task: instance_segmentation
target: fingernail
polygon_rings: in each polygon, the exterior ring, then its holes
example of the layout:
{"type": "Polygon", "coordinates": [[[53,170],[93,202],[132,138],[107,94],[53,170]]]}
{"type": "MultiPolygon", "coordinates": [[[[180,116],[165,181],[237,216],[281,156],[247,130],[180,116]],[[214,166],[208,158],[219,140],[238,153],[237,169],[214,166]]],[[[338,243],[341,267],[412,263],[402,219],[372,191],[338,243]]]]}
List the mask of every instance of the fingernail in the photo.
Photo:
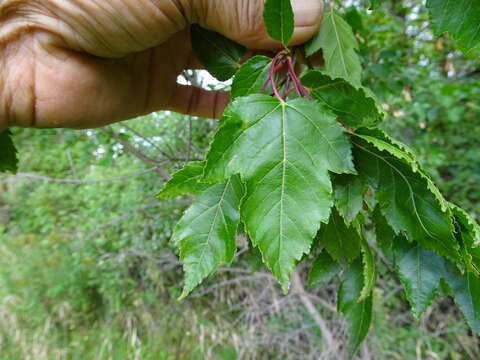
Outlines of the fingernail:
{"type": "Polygon", "coordinates": [[[292,6],[294,11],[295,17],[295,26],[299,27],[303,27],[316,26],[320,24],[323,12],[323,0],[292,0],[292,6]]]}

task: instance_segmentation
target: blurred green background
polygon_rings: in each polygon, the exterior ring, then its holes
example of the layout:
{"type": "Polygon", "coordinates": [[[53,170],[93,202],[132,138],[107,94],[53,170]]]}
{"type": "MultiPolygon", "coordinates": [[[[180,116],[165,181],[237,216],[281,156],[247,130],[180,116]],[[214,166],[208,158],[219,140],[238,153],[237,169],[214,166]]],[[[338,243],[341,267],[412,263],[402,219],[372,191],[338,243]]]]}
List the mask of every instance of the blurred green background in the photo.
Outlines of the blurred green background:
{"type": "MultiPolygon", "coordinates": [[[[176,249],[168,243],[175,222],[192,199],[187,197],[164,202],[154,197],[170,173],[180,168],[186,161],[203,157],[216,126],[215,121],[163,112],[102,129],[83,131],[14,129],[15,141],[20,153],[20,169],[18,175],[0,175],[0,360],[106,359],[341,359],[343,354],[322,354],[322,336],[296,292],[284,296],[276,283],[259,262],[258,254],[248,249],[248,241],[239,238],[240,250],[232,267],[223,269],[183,302],[176,301],[182,287],[182,272],[177,260],[176,249]]],[[[386,1],[380,10],[368,13],[366,1],[343,1],[336,6],[356,32],[365,70],[364,83],[375,91],[389,116],[383,127],[392,135],[410,145],[449,200],[462,206],[478,219],[480,215],[480,64],[478,53],[462,54],[448,37],[434,38],[430,30],[426,11],[419,1],[386,1]]],[[[371,335],[358,356],[363,359],[480,359],[480,339],[470,332],[449,298],[435,302],[419,324],[412,319],[397,278],[382,268],[375,294],[375,316],[371,335]]],[[[335,295],[338,283],[308,290],[310,298],[340,346],[345,342],[342,319],[335,313],[335,295]]],[[[201,78],[188,74],[189,81],[201,82],[201,78]]],[[[301,276],[309,269],[302,267],[301,276]]]]}

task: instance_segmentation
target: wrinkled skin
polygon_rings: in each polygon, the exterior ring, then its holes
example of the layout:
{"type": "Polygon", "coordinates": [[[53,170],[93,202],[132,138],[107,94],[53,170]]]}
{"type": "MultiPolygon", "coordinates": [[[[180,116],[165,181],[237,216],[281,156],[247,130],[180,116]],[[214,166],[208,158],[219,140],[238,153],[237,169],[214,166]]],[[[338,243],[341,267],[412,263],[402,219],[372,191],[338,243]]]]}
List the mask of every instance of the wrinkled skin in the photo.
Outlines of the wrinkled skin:
{"type": "MultiPolygon", "coordinates": [[[[228,94],[221,92],[210,92],[176,84],[177,76],[185,69],[197,68],[198,64],[192,55],[188,29],[191,23],[199,23],[253,49],[274,49],[280,46],[268,38],[262,22],[263,0],[27,0],[1,0],[0,5],[0,131],[8,126],[85,128],[96,127],[163,109],[207,117],[218,117],[228,101],[228,94]]],[[[306,41],[317,31],[321,21],[322,5],[319,0],[294,0],[296,27],[293,42],[297,44],[306,41]]]]}

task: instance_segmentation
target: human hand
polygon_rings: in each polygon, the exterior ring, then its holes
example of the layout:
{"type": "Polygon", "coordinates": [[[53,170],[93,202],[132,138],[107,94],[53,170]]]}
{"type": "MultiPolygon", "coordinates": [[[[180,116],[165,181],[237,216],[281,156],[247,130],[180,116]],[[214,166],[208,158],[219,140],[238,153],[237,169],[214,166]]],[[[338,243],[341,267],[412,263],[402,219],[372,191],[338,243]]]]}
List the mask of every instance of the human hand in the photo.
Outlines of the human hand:
{"type": "MultiPolygon", "coordinates": [[[[220,114],[228,101],[228,93],[212,92],[176,84],[177,77],[185,69],[199,68],[199,64],[192,55],[188,28],[191,23],[198,23],[204,27],[214,30],[252,49],[273,49],[279,46],[269,38],[263,26],[263,0],[78,0],[74,1],[54,0],[3,0],[0,4],[0,130],[8,126],[86,128],[102,126],[159,110],[170,110],[205,117],[213,117],[220,114]]],[[[317,31],[321,21],[322,5],[320,0],[293,0],[296,17],[296,26],[293,42],[298,44],[308,40],[317,31]]]]}

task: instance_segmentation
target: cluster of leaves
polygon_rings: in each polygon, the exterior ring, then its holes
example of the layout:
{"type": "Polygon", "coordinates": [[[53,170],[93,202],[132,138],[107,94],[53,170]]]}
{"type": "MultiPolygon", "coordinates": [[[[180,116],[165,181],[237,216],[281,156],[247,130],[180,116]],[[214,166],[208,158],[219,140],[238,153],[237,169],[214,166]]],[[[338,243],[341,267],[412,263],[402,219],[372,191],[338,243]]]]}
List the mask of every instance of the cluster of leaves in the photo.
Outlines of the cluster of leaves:
{"type": "MultiPolygon", "coordinates": [[[[354,354],[366,336],[371,323],[373,292],[376,276],[375,253],[398,272],[415,317],[419,318],[441,290],[453,296],[472,329],[480,333],[480,279],[480,228],[466,212],[445,200],[408,147],[390,137],[377,127],[384,117],[383,110],[371,90],[361,85],[362,70],[357,51],[359,46],[349,24],[333,10],[327,12],[320,32],[303,48],[288,48],[294,28],[293,12],[289,0],[268,0],[265,6],[264,19],[269,35],[285,47],[273,59],[259,55],[241,64],[245,49],[215,33],[198,27],[192,29],[197,55],[212,74],[222,81],[235,74],[232,86],[232,102],[226,110],[205,161],[189,163],[166,184],[158,196],[171,197],[192,194],[197,197],[175,228],[173,242],[178,245],[185,275],[184,297],[222,264],[232,262],[235,255],[237,233],[242,229],[247,233],[252,245],[260,250],[263,261],[279,281],[284,291],[288,291],[292,270],[311,254],[315,256],[309,280],[311,284],[323,284],[339,273],[343,279],[338,294],[338,310],[346,317],[350,354],[354,354]],[[322,67],[305,69],[299,81],[291,63],[304,55],[309,57],[321,51],[325,62],[322,67]],[[373,225],[376,231],[376,242],[368,242],[364,232],[373,225]]],[[[453,31],[450,24],[437,25],[439,31],[453,31]]]]}
{"type": "MultiPolygon", "coordinates": [[[[247,232],[252,246],[260,250],[264,262],[287,292],[291,273],[299,263],[310,256],[313,260],[309,281],[311,285],[324,284],[339,274],[343,279],[338,294],[338,310],[346,317],[350,351],[353,355],[367,334],[371,321],[376,272],[376,259],[380,258],[398,273],[415,317],[419,318],[440,292],[452,295],[473,330],[480,333],[480,228],[466,212],[445,200],[409,149],[377,127],[385,115],[373,92],[362,84],[362,66],[358,56],[359,44],[349,24],[333,10],[326,12],[320,33],[303,47],[288,48],[295,26],[290,0],[267,0],[265,7],[265,23],[270,36],[285,47],[275,58],[256,56],[242,64],[246,49],[215,33],[196,26],[192,28],[193,47],[198,57],[215,77],[222,81],[235,76],[232,86],[232,101],[221,121],[205,161],[189,163],[167,183],[160,193],[160,197],[174,197],[192,194],[197,197],[175,228],[173,239],[180,250],[180,258],[185,270],[184,297],[222,264],[232,262],[236,251],[236,236],[239,231],[247,232]],[[292,65],[297,60],[320,53],[326,62],[322,67],[304,69],[299,80],[292,65]],[[367,241],[366,229],[374,226],[377,241],[367,241]]],[[[429,0],[427,4],[431,14],[434,31],[438,35],[448,32],[465,52],[480,47],[478,24],[480,9],[475,0],[452,2],[429,0]]],[[[17,155],[9,132],[0,133],[0,171],[16,171],[17,155]]],[[[378,7],[383,0],[371,1],[372,8],[378,7]]]]}
{"type": "Polygon", "coordinates": [[[388,111],[389,117],[381,126],[391,134],[412,146],[420,161],[439,186],[444,196],[474,214],[480,214],[480,165],[476,134],[480,131],[478,98],[480,91],[478,80],[478,71],[480,59],[476,50],[465,53],[459,52],[451,36],[444,35],[436,40],[433,35],[428,12],[426,8],[413,1],[397,2],[389,1],[368,16],[360,15],[367,9],[359,2],[353,7],[343,7],[343,16],[353,28],[360,43],[360,54],[364,71],[363,81],[373,90],[388,111]]]}

